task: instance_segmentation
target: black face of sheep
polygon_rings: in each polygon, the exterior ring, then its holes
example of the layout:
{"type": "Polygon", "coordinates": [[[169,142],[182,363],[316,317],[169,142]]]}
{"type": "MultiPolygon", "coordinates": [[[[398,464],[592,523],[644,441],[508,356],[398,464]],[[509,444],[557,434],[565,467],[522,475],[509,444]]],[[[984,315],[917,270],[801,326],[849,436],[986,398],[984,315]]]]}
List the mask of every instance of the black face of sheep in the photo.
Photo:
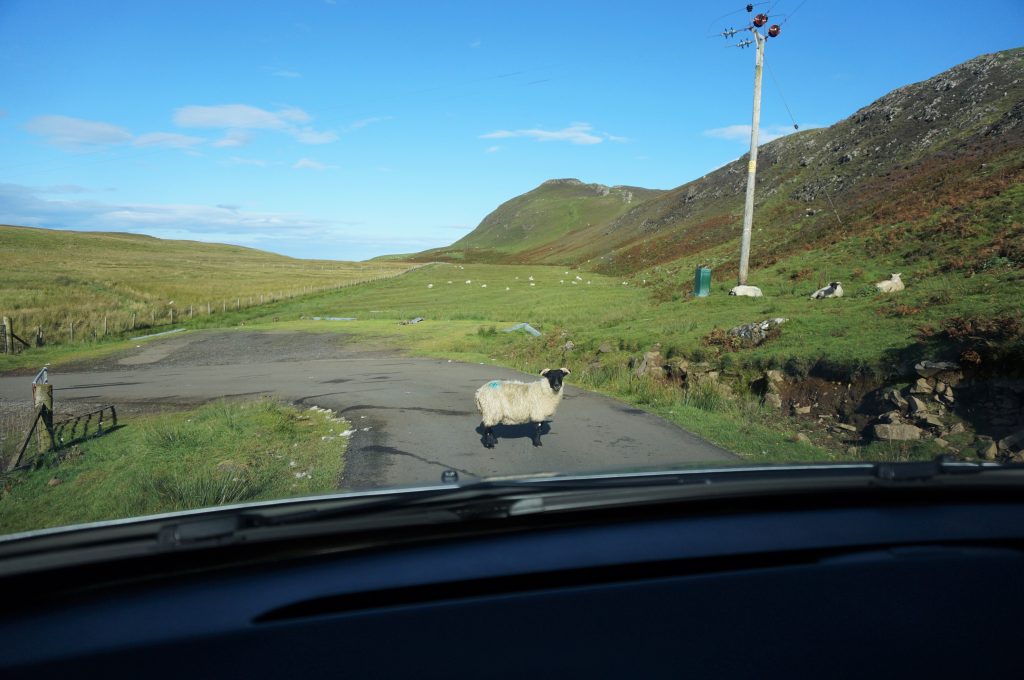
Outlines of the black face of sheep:
{"type": "Polygon", "coordinates": [[[567,368],[564,367],[560,369],[543,369],[540,374],[546,378],[552,390],[557,393],[561,390],[563,378],[571,373],[567,368]]]}

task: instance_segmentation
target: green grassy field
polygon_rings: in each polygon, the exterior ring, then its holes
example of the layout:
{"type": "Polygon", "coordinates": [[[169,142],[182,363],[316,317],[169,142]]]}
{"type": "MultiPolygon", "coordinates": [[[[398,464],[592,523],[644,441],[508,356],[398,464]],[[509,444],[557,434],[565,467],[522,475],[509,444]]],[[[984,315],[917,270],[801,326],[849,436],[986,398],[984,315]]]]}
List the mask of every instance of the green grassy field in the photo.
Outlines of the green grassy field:
{"type": "Polygon", "coordinates": [[[171,324],[173,311],[175,322],[221,314],[232,309],[253,306],[314,291],[333,289],[356,282],[394,275],[408,269],[409,264],[384,262],[367,263],[301,260],[241,247],[184,241],[168,241],[134,234],[76,232],[0,226],[0,250],[4,255],[0,293],[0,313],[13,319],[17,335],[30,342],[38,325],[49,344],[69,342],[73,322],[76,341],[85,341],[130,329],[133,318],[136,330],[171,324]]]}
{"type": "Polygon", "coordinates": [[[6,476],[0,495],[0,534],[65,525],[258,500],[311,495],[336,490],[341,472],[346,443],[347,422],[321,411],[302,411],[267,400],[246,403],[216,402],[191,411],[134,418],[129,425],[66,450],[67,458],[58,465],[45,465],[29,472],[6,476]]]}

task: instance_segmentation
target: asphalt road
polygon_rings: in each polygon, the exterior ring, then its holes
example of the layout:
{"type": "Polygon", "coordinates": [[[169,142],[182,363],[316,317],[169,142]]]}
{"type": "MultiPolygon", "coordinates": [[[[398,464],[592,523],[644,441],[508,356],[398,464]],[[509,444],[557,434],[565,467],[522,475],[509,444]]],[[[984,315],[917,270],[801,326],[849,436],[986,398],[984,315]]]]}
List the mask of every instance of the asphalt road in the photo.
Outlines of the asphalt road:
{"type": "MultiPolygon", "coordinates": [[[[56,404],[71,401],[114,404],[189,405],[220,397],[268,395],[301,405],[327,407],[345,416],[356,430],[350,440],[341,487],[355,489],[439,482],[443,470],[456,470],[462,478],[552,472],[575,472],[736,460],[733,455],[662,419],[612,399],[574,387],[570,375],[562,402],[539,447],[532,446],[528,426],[494,428],[499,440],[495,449],[483,448],[473,393],[478,386],[494,378],[536,379],[509,369],[433,359],[411,358],[370,349],[342,334],[199,332],[154,339],[120,356],[49,373],[56,404]]],[[[29,397],[31,377],[0,377],[0,399],[23,400],[29,397]]]]}

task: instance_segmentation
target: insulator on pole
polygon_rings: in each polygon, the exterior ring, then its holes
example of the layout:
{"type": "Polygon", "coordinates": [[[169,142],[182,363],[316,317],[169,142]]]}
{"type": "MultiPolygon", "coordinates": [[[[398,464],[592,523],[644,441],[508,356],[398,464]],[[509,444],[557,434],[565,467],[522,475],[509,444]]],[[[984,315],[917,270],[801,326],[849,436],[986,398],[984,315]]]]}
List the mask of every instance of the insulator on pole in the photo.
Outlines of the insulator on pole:
{"type": "Polygon", "coordinates": [[[754,26],[759,28],[763,26],[767,23],[768,19],[767,14],[759,13],[754,17],[753,22],[754,26]]]}
{"type": "Polygon", "coordinates": [[[776,37],[780,34],[781,30],[780,26],[778,24],[774,24],[768,28],[767,33],[769,37],[776,37]]]}

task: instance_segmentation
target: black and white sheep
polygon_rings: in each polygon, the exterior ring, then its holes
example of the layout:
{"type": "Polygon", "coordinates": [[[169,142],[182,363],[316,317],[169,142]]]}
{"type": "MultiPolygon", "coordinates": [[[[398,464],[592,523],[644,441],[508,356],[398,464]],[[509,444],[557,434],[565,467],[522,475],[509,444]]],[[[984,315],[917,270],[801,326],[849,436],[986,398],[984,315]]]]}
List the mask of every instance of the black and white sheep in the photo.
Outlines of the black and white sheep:
{"type": "Polygon", "coordinates": [[[811,299],[815,299],[838,298],[843,297],[843,289],[839,281],[832,281],[827,286],[817,290],[811,295],[811,299]]]}
{"type": "Polygon", "coordinates": [[[905,289],[905,286],[901,279],[902,273],[892,273],[889,279],[876,283],[875,285],[879,292],[885,293],[889,293],[901,291],[905,289]]]}
{"type": "Polygon", "coordinates": [[[481,414],[483,431],[483,443],[488,448],[493,448],[497,441],[492,428],[496,425],[517,425],[531,423],[535,426],[532,436],[533,446],[541,446],[540,433],[543,422],[553,416],[562,398],[562,382],[564,377],[570,374],[569,369],[563,367],[559,369],[545,369],[541,371],[542,380],[528,383],[508,380],[492,380],[479,387],[475,394],[476,405],[481,414]]]}

